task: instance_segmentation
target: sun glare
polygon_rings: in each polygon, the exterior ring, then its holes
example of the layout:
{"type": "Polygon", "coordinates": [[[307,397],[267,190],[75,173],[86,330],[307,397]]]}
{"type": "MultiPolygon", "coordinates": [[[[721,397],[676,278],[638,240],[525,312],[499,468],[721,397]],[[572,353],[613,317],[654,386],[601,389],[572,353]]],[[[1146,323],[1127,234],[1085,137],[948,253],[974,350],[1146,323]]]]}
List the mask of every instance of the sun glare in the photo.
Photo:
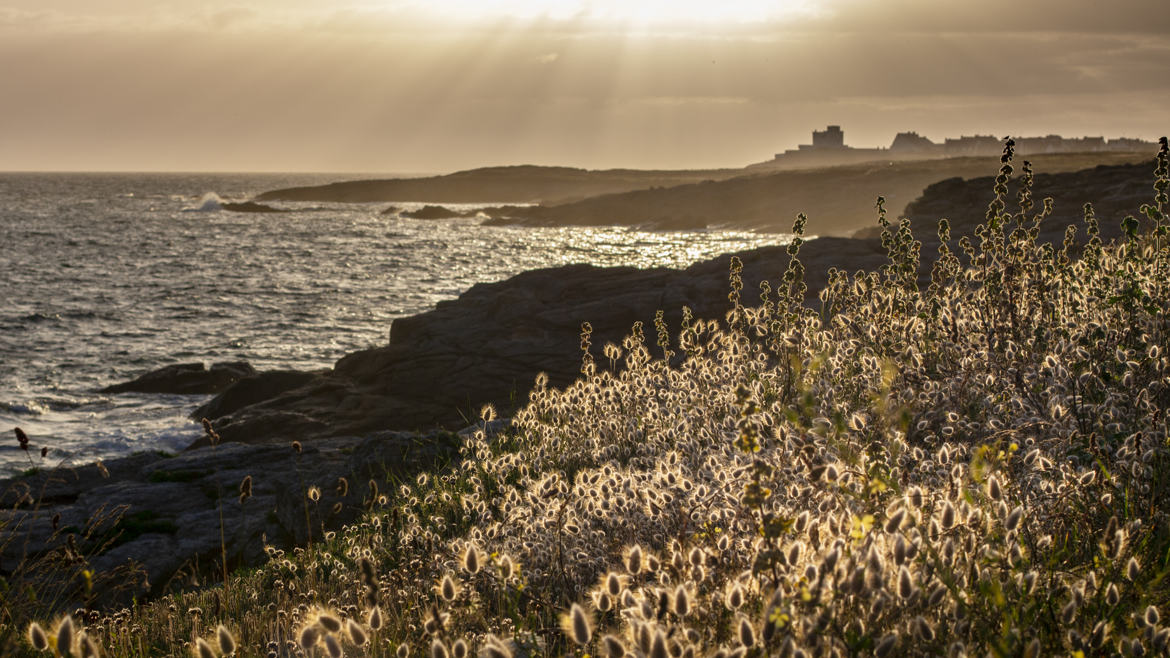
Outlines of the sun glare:
{"type": "Polygon", "coordinates": [[[817,13],[813,0],[429,0],[416,6],[434,14],[440,14],[455,19],[472,20],[505,18],[531,20],[544,19],[591,22],[617,23],[633,26],[647,26],[679,23],[744,24],[783,20],[817,13]]]}

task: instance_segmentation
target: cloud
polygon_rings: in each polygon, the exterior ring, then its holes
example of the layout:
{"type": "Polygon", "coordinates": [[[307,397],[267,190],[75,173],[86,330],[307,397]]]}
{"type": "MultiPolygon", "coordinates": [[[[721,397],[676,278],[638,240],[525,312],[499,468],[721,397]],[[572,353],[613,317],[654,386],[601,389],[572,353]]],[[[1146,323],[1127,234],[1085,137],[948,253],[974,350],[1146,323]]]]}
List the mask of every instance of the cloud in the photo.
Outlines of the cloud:
{"type": "Polygon", "coordinates": [[[558,60],[560,56],[559,53],[553,52],[542,54],[536,57],[536,61],[541,64],[550,64],[558,60]]]}

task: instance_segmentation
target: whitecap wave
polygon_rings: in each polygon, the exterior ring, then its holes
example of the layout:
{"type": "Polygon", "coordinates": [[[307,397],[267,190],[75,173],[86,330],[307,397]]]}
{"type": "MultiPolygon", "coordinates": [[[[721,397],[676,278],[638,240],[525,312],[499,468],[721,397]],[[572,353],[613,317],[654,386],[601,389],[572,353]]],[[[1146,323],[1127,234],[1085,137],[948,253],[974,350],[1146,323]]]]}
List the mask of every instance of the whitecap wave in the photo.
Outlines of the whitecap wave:
{"type": "Polygon", "coordinates": [[[183,212],[216,212],[222,210],[223,199],[216,192],[207,192],[201,198],[198,206],[184,209],[183,212]]]}

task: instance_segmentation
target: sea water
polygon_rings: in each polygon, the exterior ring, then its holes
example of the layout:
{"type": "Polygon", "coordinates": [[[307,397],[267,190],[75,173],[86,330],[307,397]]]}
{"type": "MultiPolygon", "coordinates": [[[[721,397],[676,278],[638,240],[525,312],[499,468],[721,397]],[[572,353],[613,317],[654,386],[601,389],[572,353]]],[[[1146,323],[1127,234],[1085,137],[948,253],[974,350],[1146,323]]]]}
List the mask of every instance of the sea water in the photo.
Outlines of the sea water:
{"type": "MultiPolygon", "coordinates": [[[[268,189],[357,178],[361,176],[274,174],[11,174],[0,174],[0,476],[34,467],[111,458],[145,450],[180,451],[200,435],[200,427],[187,416],[206,396],[98,393],[104,387],[175,362],[249,361],[258,369],[325,369],[348,352],[385,344],[392,319],[422,312],[480,282],[500,280],[529,269],[574,263],[681,267],[722,253],[784,242],[785,236],[732,231],[649,232],[623,227],[520,228],[480,226],[480,219],[415,220],[382,213],[390,204],[275,203],[288,213],[265,214],[224,211],[224,200],[243,200],[268,189]],[[21,451],[12,429],[19,426],[30,436],[31,451],[21,451]],[[42,462],[40,447],[50,449],[42,462]]],[[[394,203],[407,211],[423,204],[394,203]]],[[[463,211],[475,204],[445,204],[463,211]]]]}

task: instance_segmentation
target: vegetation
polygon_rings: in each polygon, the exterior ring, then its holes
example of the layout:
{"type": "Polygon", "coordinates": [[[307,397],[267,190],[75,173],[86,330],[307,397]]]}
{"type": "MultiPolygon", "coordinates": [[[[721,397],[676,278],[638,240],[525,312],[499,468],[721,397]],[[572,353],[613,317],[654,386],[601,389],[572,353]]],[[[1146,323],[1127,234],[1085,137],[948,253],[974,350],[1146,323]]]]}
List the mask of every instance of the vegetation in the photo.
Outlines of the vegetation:
{"type": "MultiPolygon", "coordinates": [[[[1049,205],[1033,203],[1027,162],[1017,198],[1005,199],[1014,154],[1009,140],[986,223],[951,251],[946,220],[938,225],[944,241],[926,284],[919,285],[920,247],[906,221],[892,226],[877,206],[890,263],[877,272],[833,273],[817,311],[807,307],[797,239],[784,278],[749,307],[733,260],[729,312],[724,323],[685,318],[674,334],[659,318],[651,348],[641,326],[594,358],[587,324],[582,331],[582,378],[562,391],[540,380],[505,434],[479,433],[463,442],[461,463],[370,497],[370,512],[358,523],[290,555],[272,548],[268,564],[212,589],[174,595],[118,613],[79,610],[67,618],[31,620],[19,610],[5,610],[7,649],[35,655],[102,650],[104,655],[436,656],[604,655],[615,656],[1156,655],[1170,647],[1170,626],[1163,617],[1170,595],[1170,450],[1166,411],[1170,406],[1170,229],[1166,139],[1161,140],[1153,198],[1142,219],[1126,218],[1121,243],[1102,245],[1091,206],[1084,209],[1087,244],[1079,247],[1072,227],[1063,246],[1037,244],[1035,237],[1049,205]]],[[[485,430],[495,411],[482,412],[485,430]]]]}

